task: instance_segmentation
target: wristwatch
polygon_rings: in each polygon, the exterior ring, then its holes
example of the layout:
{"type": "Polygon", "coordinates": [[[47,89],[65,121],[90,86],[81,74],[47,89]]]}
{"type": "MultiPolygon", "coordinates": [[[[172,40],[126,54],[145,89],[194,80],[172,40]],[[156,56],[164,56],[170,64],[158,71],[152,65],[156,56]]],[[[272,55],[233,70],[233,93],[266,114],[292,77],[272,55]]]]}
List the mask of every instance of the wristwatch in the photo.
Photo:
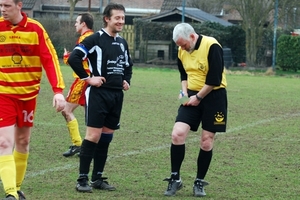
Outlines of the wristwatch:
{"type": "Polygon", "coordinates": [[[198,101],[204,100],[203,99],[203,98],[199,96],[197,94],[195,95],[198,101]]]}

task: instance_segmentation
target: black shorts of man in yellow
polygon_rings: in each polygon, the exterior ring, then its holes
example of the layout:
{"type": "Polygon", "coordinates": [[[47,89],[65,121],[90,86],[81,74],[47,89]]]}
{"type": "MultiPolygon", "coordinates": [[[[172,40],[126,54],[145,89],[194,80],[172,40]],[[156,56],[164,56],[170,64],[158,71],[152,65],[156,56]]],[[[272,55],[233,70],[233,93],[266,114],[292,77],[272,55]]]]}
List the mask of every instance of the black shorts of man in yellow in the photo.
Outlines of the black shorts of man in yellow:
{"type": "MultiPolygon", "coordinates": [[[[186,106],[181,105],[178,110],[178,114],[176,118],[176,122],[183,122],[187,124],[191,127],[190,130],[197,131],[201,123],[202,129],[207,130],[211,132],[226,132],[227,110],[227,93],[225,89],[217,89],[219,90],[214,90],[209,93],[204,99],[202,99],[200,104],[196,108],[192,107],[186,106]],[[224,101],[220,101],[220,99],[224,99],[224,101]]],[[[189,97],[190,96],[194,95],[198,92],[188,90],[189,97]]]]}

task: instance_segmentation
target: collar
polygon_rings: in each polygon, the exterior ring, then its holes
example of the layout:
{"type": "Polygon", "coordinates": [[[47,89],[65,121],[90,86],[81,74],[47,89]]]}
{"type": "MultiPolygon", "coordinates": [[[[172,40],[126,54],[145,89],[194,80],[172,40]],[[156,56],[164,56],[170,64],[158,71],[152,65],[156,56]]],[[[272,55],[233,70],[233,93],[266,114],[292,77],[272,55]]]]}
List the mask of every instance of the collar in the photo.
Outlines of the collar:
{"type": "Polygon", "coordinates": [[[90,29],[86,31],[81,35],[83,35],[87,33],[92,32],[93,34],[93,30],[90,29]]]}
{"type": "Polygon", "coordinates": [[[104,28],[100,29],[109,36],[115,38],[119,36],[119,33],[117,33],[115,37],[114,37],[107,32],[104,28]]]}
{"type": "Polygon", "coordinates": [[[194,50],[195,48],[195,50],[198,49],[199,49],[201,41],[202,41],[203,36],[199,34],[199,36],[196,42],[194,50]]]}

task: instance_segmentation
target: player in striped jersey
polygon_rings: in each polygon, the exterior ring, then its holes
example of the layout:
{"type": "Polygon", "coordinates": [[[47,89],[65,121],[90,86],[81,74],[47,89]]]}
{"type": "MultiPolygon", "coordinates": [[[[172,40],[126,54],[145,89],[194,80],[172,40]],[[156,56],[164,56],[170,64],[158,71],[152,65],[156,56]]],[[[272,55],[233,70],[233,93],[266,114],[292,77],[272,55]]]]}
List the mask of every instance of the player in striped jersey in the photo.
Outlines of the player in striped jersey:
{"type": "Polygon", "coordinates": [[[28,18],[26,14],[21,11],[22,7],[22,0],[0,0],[1,17],[0,18],[0,51],[1,55],[0,60],[0,125],[0,175],[7,200],[22,199],[26,199],[20,188],[26,173],[27,163],[29,152],[30,137],[35,113],[37,98],[40,88],[40,83],[42,75],[42,67],[46,72],[47,77],[52,87],[54,94],[53,105],[58,113],[65,108],[65,99],[63,95],[64,83],[59,64],[57,54],[47,33],[40,23],[30,18],[28,18]]]}
{"type": "MultiPolygon", "coordinates": [[[[67,102],[65,108],[62,113],[67,123],[68,130],[71,138],[72,144],[67,151],[62,154],[66,157],[72,156],[80,152],[82,141],[81,135],[80,135],[78,122],[73,112],[79,106],[85,106],[85,90],[88,84],[86,81],[82,80],[77,76],[75,72],[73,72],[74,80],[69,90],[66,100],[67,102]]],[[[75,44],[78,44],[93,33],[93,22],[94,24],[93,16],[89,13],[82,13],[77,16],[75,24],[76,32],[80,34],[80,36],[75,44]]],[[[90,74],[87,57],[82,62],[84,68],[87,73],[90,74]]],[[[67,61],[69,57],[70,53],[65,49],[64,55],[63,59],[65,64],[68,64],[67,61]]]]}

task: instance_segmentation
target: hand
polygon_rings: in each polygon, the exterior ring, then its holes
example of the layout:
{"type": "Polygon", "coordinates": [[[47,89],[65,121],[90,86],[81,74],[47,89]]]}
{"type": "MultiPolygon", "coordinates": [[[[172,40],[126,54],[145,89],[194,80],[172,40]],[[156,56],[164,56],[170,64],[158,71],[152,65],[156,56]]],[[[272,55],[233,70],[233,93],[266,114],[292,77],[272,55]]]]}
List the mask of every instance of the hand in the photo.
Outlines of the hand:
{"type": "Polygon", "coordinates": [[[200,102],[197,98],[196,95],[193,95],[188,98],[190,98],[189,101],[184,105],[189,106],[198,106],[200,102]]]}
{"type": "Polygon", "coordinates": [[[127,91],[128,89],[129,91],[130,87],[129,83],[125,80],[123,80],[123,90],[127,91]]]}
{"type": "Polygon", "coordinates": [[[89,85],[97,87],[103,86],[101,85],[106,82],[106,81],[105,77],[98,76],[94,76],[92,77],[91,77],[87,79],[86,80],[89,85]]]}
{"type": "Polygon", "coordinates": [[[188,97],[188,94],[185,94],[181,89],[180,92],[178,96],[178,99],[180,99],[185,96],[188,97]]]}
{"type": "Polygon", "coordinates": [[[64,56],[68,55],[69,54],[71,53],[65,49],[67,48],[64,48],[64,56]]]}
{"type": "Polygon", "coordinates": [[[59,112],[63,110],[65,108],[66,102],[64,97],[63,94],[59,93],[56,93],[53,98],[53,107],[55,107],[56,111],[59,112]]]}

